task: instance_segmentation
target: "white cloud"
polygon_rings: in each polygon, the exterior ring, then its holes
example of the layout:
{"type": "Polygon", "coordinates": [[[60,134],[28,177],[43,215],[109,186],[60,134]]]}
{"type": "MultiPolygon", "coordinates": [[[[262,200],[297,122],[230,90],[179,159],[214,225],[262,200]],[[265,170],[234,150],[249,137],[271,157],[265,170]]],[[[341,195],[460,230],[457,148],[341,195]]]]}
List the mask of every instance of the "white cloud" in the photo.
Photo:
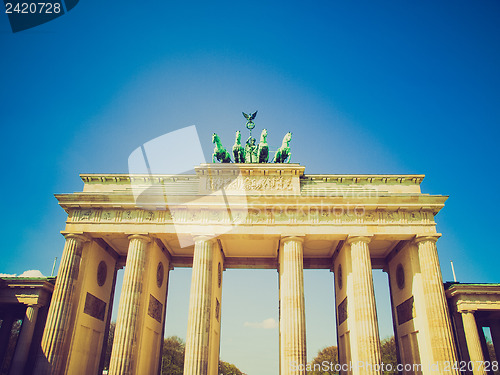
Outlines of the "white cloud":
{"type": "Polygon", "coordinates": [[[266,319],[261,322],[245,322],[244,325],[245,327],[249,327],[265,329],[273,329],[278,327],[278,324],[276,320],[272,318],[267,318],[269,319],[266,319]]]}
{"type": "Polygon", "coordinates": [[[18,277],[46,277],[40,272],[42,271],[36,270],[28,270],[24,272],[18,277]]]}
{"type": "Polygon", "coordinates": [[[46,277],[38,270],[28,270],[19,275],[15,274],[6,274],[0,273],[0,277],[27,277],[25,278],[32,277],[46,277]]]}

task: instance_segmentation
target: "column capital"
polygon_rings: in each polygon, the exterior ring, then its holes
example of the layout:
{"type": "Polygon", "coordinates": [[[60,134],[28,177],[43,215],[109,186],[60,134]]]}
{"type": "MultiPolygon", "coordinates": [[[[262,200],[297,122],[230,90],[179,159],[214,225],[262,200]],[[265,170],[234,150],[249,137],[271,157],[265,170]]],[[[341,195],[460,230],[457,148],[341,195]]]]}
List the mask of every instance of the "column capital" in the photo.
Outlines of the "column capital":
{"type": "Polygon", "coordinates": [[[461,309],[463,310],[458,310],[459,313],[464,314],[469,314],[467,313],[473,314],[477,311],[476,310],[472,310],[472,309],[469,310],[465,309],[461,309]]]}
{"type": "Polygon", "coordinates": [[[150,235],[144,234],[132,234],[128,236],[129,241],[135,239],[137,239],[145,242],[148,243],[151,241],[151,237],[148,236],[150,235]]]}
{"type": "Polygon", "coordinates": [[[432,234],[416,235],[415,240],[414,238],[414,243],[418,244],[418,243],[426,241],[430,241],[434,243],[438,242],[437,241],[441,236],[441,234],[437,233],[436,234],[432,234]]]}
{"type": "Polygon", "coordinates": [[[373,237],[373,235],[363,235],[361,236],[349,236],[346,241],[348,243],[346,244],[351,244],[355,242],[359,242],[370,243],[373,237]]]}
{"type": "Polygon", "coordinates": [[[284,244],[285,243],[289,241],[297,241],[301,243],[305,242],[304,241],[304,235],[293,235],[289,236],[287,235],[285,236],[281,236],[281,240],[284,244]]]}
{"type": "Polygon", "coordinates": [[[38,309],[42,307],[43,305],[39,303],[27,303],[26,305],[28,309],[30,307],[34,309],[38,309]]]}
{"type": "Polygon", "coordinates": [[[215,235],[207,234],[194,234],[193,236],[193,240],[195,243],[198,242],[202,241],[205,242],[210,242],[215,243],[216,239],[215,240],[215,235]]]}
{"type": "Polygon", "coordinates": [[[67,240],[72,238],[82,243],[89,241],[90,239],[82,233],[66,232],[61,232],[62,234],[65,238],[67,240]]]}

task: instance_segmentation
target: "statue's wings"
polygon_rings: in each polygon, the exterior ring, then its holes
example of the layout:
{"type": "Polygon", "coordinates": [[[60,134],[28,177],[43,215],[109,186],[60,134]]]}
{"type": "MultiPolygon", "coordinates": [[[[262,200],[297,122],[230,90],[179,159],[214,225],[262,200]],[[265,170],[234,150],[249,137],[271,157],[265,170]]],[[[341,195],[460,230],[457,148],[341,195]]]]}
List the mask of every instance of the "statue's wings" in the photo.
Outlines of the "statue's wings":
{"type": "Polygon", "coordinates": [[[250,120],[250,116],[247,114],[243,112],[242,111],[243,116],[248,120],[250,120]]]}
{"type": "Polygon", "coordinates": [[[256,119],[255,118],[258,111],[255,111],[254,113],[250,115],[250,120],[256,119]]]}

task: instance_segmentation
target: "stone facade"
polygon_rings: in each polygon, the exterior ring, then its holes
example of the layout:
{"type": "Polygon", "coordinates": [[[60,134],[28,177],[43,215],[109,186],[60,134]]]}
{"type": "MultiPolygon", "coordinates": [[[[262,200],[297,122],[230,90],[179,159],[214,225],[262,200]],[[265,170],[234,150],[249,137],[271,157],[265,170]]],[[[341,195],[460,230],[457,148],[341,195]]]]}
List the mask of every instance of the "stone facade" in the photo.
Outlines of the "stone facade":
{"type": "Polygon", "coordinates": [[[22,277],[1,277],[0,282],[0,372],[14,375],[31,374],[46,322],[47,315],[54,287],[55,277],[26,278],[22,277]],[[8,353],[9,342],[12,338],[12,328],[15,323],[22,321],[14,352],[8,353]]]}
{"type": "Polygon", "coordinates": [[[116,270],[126,265],[109,374],[154,374],[158,372],[161,341],[165,319],[168,271],[175,267],[193,267],[184,374],[189,375],[217,375],[220,337],[223,271],[228,268],[273,268],[279,271],[280,325],[280,374],[293,374],[292,365],[305,374],[306,355],[305,302],[303,284],[303,269],[328,269],[334,272],[340,362],[357,364],[342,373],[379,374],[380,348],[372,275],[372,268],[385,269],[389,277],[399,355],[402,363],[422,365],[421,374],[447,374],[441,362],[457,360],[437,255],[435,216],[444,205],[447,196],[421,194],[422,175],[304,175],[305,168],[297,164],[207,164],[195,167],[196,175],[82,175],[83,192],[55,195],[68,216],[65,230],[66,244],[48,320],[51,328],[45,332],[37,368],[39,374],[97,374],[102,368],[102,355],[109,325],[116,270]],[[431,365],[437,362],[440,368],[431,371],[431,365]]]}
{"type": "Polygon", "coordinates": [[[460,363],[459,367],[465,375],[481,375],[499,373],[498,359],[500,361],[500,284],[471,284],[445,283],[447,297],[457,345],[460,363]],[[483,327],[489,327],[496,358],[491,358],[487,346],[483,327]],[[497,359],[496,366],[493,360],[497,359]]]}

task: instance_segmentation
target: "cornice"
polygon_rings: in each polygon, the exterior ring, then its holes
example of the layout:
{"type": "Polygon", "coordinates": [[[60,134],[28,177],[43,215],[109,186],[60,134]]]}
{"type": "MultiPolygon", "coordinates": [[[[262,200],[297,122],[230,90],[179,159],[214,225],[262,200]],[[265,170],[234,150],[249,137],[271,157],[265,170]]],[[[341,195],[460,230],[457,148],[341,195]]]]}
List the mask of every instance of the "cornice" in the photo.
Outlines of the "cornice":
{"type": "Polygon", "coordinates": [[[310,174],[302,176],[301,180],[321,181],[325,182],[346,183],[376,183],[380,184],[397,183],[417,184],[418,186],[426,176],[423,174],[353,174],[310,174]]]}
{"type": "MultiPolygon", "coordinates": [[[[369,195],[347,196],[340,195],[332,196],[315,196],[293,195],[289,196],[271,195],[247,195],[231,195],[231,199],[238,199],[254,206],[261,207],[268,205],[308,206],[321,205],[355,205],[376,208],[411,210],[417,207],[423,210],[434,211],[443,207],[449,196],[418,194],[394,194],[378,196],[369,195]]],[[[136,203],[132,191],[124,191],[120,192],[79,192],[68,194],[54,194],[60,205],[72,205],[76,207],[88,205],[94,206],[98,205],[116,207],[133,205],[138,207],[142,206],[136,203]]],[[[220,201],[220,195],[194,194],[168,194],[168,204],[187,204],[191,206],[196,205],[194,199],[202,205],[220,201]]],[[[158,202],[151,200],[151,205],[158,203],[165,204],[165,195],[158,190],[158,194],[151,194],[147,196],[159,198],[158,202]]]]}
{"type": "Polygon", "coordinates": [[[177,175],[155,174],[93,174],[80,174],[80,177],[84,183],[129,183],[133,181],[146,182],[153,182],[162,183],[166,181],[168,182],[185,181],[198,181],[199,177],[195,175],[177,175]]]}
{"type": "Polygon", "coordinates": [[[445,291],[448,298],[463,296],[470,296],[487,295],[489,296],[494,295],[498,295],[500,301],[500,284],[453,284],[445,291]]]}
{"type": "Polygon", "coordinates": [[[304,176],[305,166],[301,166],[293,163],[277,164],[268,163],[262,164],[233,163],[227,164],[221,164],[215,163],[213,164],[202,164],[194,168],[195,172],[199,176],[236,175],[240,174],[244,176],[304,176]]]}
{"type": "Polygon", "coordinates": [[[42,290],[46,290],[52,292],[54,288],[56,277],[37,277],[33,278],[29,277],[0,277],[0,279],[4,280],[7,287],[11,288],[28,289],[35,290],[37,289],[42,290]]]}
{"type": "Polygon", "coordinates": [[[206,164],[194,168],[197,174],[191,175],[149,174],[113,174],[89,173],[79,174],[82,181],[86,183],[125,183],[133,181],[157,182],[172,181],[189,181],[198,180],[200,176],[209,175],[234,174],[239,171],[242,175],[255,176],[278,175],[298,175],[304,181],[317,181],[341,183],[374,183],[383,184],[398,183],[415,184],[419,185],[426,176],[423,174],[308,174],[304,174],[305,167],[297,164],[282,164],[278,165],[268,164],[261,166],[254,164],[206,164]]]}

